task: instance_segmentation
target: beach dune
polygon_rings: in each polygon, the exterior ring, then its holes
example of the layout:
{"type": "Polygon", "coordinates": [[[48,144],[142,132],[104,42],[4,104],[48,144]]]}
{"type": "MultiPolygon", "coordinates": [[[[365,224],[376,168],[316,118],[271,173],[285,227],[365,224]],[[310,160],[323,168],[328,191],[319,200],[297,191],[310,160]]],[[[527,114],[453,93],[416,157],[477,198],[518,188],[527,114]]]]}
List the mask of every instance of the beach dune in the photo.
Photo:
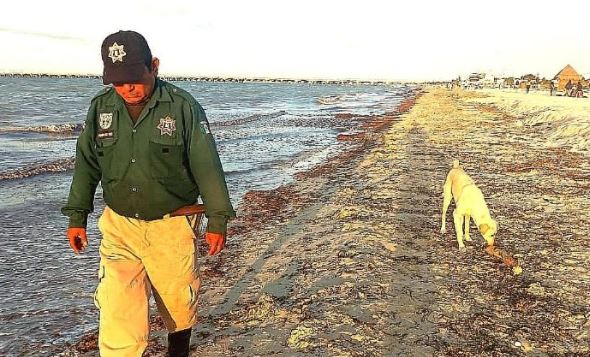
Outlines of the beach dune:
{"type": "Polygon", "coordinates": [[[590,101],[586,98],[579,98],[556,96],[550,96],[545,92],[532,92],[525,94],[518,92],[490,90],[482,91],[486,96],[475,101],[477,102],[493,106],[515,119],[514,124],[532,128],[538,133],[546,136],[545,145],[549,147],[567,147],[577,151],[588,153],[590,149],[590,101]]]}

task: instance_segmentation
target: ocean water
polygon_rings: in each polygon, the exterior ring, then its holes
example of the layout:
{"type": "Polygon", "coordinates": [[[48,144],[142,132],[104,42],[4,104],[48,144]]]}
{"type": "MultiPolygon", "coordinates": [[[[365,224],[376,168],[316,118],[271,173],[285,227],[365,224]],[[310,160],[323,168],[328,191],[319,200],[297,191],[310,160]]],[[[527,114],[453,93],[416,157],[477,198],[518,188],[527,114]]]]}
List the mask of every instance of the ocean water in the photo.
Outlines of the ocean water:
{"type": "MultiPolygon", "coordinates": [[[[69,168],[74,155],[76,138],[82,126],[90,100],[102,87],[100,80],[83,78],[20,78],[0,77],[0,356],[51,356],[62,350],[64,344],[74,342],[85,333],[96,329],[98,316],[92,298],[96,282],[99,237],[95,221],[104,206],[99,188],[95,202],[97,211],[90,216],[88,229],[90,244],[85,254],[77,256],[72,253],[65,237],[67,219],[58,211],[66,201],[72,172],[69,168]]],[[[343,150],[350,144],[336,141],[337,133],[353,130],[357,124],[350,120],[338,119],[335,114],[346,113],[363,115],[378,114],[393,110],[412,90],[404,85],[375,86],[365,85],[327,85],[284,83],[244,83],[174,82],[194,96],[205,109],[220,153],[232,201],[237,208],[243,194],[250,190],[267,190],[291,182],[295,173],[308,169],[343,150]]]]}

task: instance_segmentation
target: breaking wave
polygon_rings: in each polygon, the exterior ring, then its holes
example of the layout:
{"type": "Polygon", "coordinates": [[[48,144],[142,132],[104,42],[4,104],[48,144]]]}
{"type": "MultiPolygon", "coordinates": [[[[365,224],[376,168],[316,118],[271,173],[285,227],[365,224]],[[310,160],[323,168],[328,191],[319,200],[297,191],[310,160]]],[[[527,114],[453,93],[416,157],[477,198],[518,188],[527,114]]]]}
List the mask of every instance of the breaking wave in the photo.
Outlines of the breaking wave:
{"type": "Polygon", "coordinates": [[[224,171],[224,173],[226,176],[230,176],[237,175],[246,174],[262,170],[262,168],[258,167],[254,167],[250,168],[242,169],[237,169],[224,171]]]}
{"type": "Polygon", "coordinates": [[[211,123],[211,126],[217,127],[221,127],[241,125],[257,121],[273,119],[287,114],[287,111],[278,111],[273,113],[265,114],[255,114],[242,118],[231,120],[211,123]]]}
{"type": "Polygon", "coordinates": [[[46,163],[40,163],[17,169],[8,171],[0,172],[0,181],[21,179],[29,177],[43,174],[47,173],[62,172],[74,169],[75,159],[76,158],[73,157],[69,158],[65,158],[46,163]]]}
{"type": "Polygon", "coordinates": [[[316,100],[318,104],[327,105],[332,105],[339,102],[341,99],[342,98],[338,95],[328,95],[330,96],[325,96],[317,98],[316,100]]]}
{"type": "Polygon", "coordinates": [[[73,134],[81,132],[85,126],[83,124],[67,123],[65,124],[55,124],[38,126],[22,127],[14,126],[0,127],[0,133],[28,133],[32,132],[37,133],[60,134],[73,134]]]}

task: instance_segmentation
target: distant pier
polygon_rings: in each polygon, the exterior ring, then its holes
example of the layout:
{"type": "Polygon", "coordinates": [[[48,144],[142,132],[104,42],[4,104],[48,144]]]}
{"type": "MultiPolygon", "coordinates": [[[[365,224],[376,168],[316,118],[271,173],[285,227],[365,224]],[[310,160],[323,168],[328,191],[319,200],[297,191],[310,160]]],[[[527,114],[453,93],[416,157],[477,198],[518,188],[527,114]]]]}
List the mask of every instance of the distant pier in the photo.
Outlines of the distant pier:
{"type": "MultiPolygon", "coordinates": [[[[172,81],[210,82],[225,82],[248,83],[288,83],[311,84],[324,84],[347,85],[387,85],[400,84],[400,81],[383,81],[361,80],[348,79],[336,80],[314,79],[300,79],[278,78],[247,78],[225,77],[188,76],[160,76],[163,80],[172,81]]],[[[85,78],[98,79],[103,78],[98,74],[55,74],[33,73],[0,73],[0,77],[35,78],[85,78]]],[[[404,83],[408,85],[413,83],[404,83]]]]}

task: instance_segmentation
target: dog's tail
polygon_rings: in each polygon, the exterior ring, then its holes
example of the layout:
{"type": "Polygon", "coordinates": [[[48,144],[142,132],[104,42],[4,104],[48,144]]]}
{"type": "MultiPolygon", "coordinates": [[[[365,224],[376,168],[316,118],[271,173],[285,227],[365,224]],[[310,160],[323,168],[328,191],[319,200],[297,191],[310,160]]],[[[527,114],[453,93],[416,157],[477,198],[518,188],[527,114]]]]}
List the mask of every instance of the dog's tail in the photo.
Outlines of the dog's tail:
{"type": "Polygon", "coordinates": [[[454,159],[452,163],[452,167],[455,168],[459,168],[459,161],[458,159],[454,159]]]}

